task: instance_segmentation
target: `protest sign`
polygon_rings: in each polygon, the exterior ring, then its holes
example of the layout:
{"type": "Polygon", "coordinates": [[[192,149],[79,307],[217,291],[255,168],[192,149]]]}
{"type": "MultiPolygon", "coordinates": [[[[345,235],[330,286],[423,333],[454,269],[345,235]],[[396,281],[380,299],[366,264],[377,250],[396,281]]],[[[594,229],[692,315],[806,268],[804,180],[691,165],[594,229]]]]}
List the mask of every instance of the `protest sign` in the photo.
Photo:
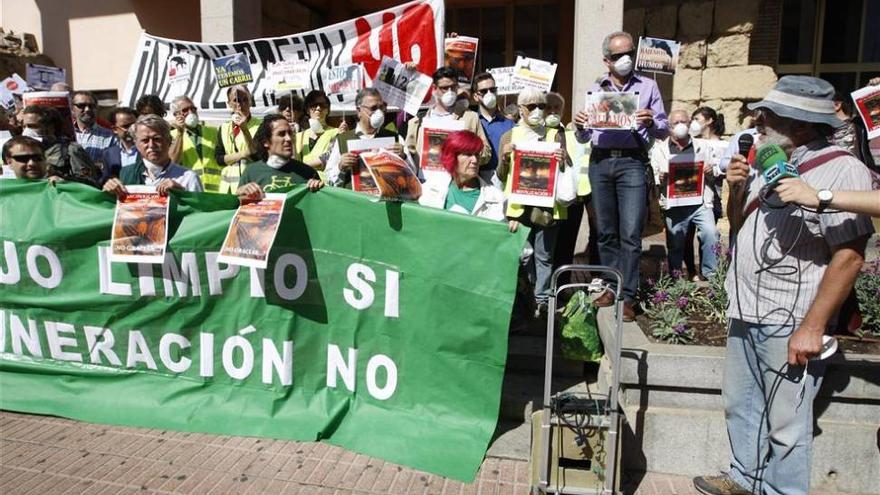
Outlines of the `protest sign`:
{"type": "Polygon", "coordinates": [[[455,120],[435,118],[424,118],[420,125],[420,131],[421,135],[419,139],[420,146],[419,151],[419,165],[422,171],[429,172],[441,172],[446,173],[445,168],[441,162],[441,155],[444,143],[450,134],[457,131],[464,130],[464,123],[460,120],[455,120]]]}
{"type": "Polygon", "coordinates": [[[11,91],[7,90],[5,86],[0,85],[0,106],[8,110],[14,109],[15,104],[15,99],[14,95],[11,91]]]}
{"type": "Polygon", "coordinates": [[[310,68],[308,63],[292,60],[287,60],[271,64],[267,67],[267,75],[272,80],[273,86],[276,92],[289,91],[297,91],[304,92],[308,90],[311,84],[309,73],[310,68]]]}
{"type": "Polygon", "coordinates": [[[184,83],[189,81],[191,74],[192,58],[188,53],[182,52],[171,55],[168,59],[166,67],[166,76],[169,82],[173,84],[178,83],[184,83]]]}
{"type": "Polygon", "coordinates": [[[128,195],[117,200],[112,229],[110,247],[110,261],[115,262],[148,263],[164,263],[168,231],[169,198],[158,194],[153,186],[127,186],[128,195]]]}
{"type": "Polygon", "coordinates": [[[349,152],[359,156],[358,162],[352,170],[352,179],[351,184],[354,191],[378,197],[380,194],[378,187],[369,170],[360,158],[360,153],[371,151],[375,151],[392,145],[397,141],[392,137],[387,137],[383,138],[361,139],[346,141],[345,150],[340,149],[341,152],[349,152]]]}
{"type": "Polygon", "coordinates": [[[680,47],[680,43],[672,40],[646,37],[640,37],[639,42],[635,70],[640,71],[668,74],[674,74],[677,68],[680,47]]]}
{"type": "Polygon", "coordinates": [[[276,236],[277,230],[281,222],[286,195],[278,193],[269,193],[260,199],[243,199],[233,218],[217,259],[221,262],[236,265],[266,269],[269,254],[276,236]]]}
{"type": "Polygon", "coordinates": [[[666,198],[667,208],[682,206],[698,205],[703,203],[703,193],[705,178],[703,161],[698,159],[694,153],[681,153],[671,155],[666,176],[666,198]]]}
{"type": "Polygon", "coordinates": [[[356,94],[363,86],[363,72],[361,64],[349,64],[349,65],[330,68],[324,70],[324,82],[327,94],[334,94],[345,95],[356,94]]]}
{"type": "Polygon", "coordinates": [[[855,104],[856,109],[863,121],[867,130],[869,139],[880,137],[880,86],[867,86],[852,93],[851,96],[855,104]]]}
{"type": "Polygon", "coordinates": [[[13,94],[20,95],[29,90],[27,82],[23,79],[16,73],[4,79],[0,83],[4,88],[13,94]]]}
{"type": "Polygon", "coordinates": [[[512,79],[515,84],[525,87],[536,89],[543,92],[547,92],[551,91],[552,83],[556,73],[557,64],[527,57],[517,56],[512,79]]]}
{"type": "Polygon", "coordinates": [[[394,201],[417,201],[421,195],[421,183],[407,163],[400,156],[383,149],[365,152],[358,156],[369,171],[379,191],[380,199],[394,201]]]}
{"type": "Polygon", "coordinates": [[[110,263],[107,256],[115,202],[108,194],[77,183],[7,180],[0,199],[0,260],[5,260],[0,285],[0,409],[59,416],[92,422],[218,434],[329,442],[368,455],[465,481],[473,480],[496,426],[507,351],[507,333],[516,284],[518,258],[529,229],[510,234],[505,223],[483,221],[409,204],[377,203],[362,195],[328,187],[314,194],[301,185],[287,195],[286,210],[265,270],[218,263],[218,251],[239,201],[233,196],[172,191],[177,202],[164,265],[110,263]],[[449,238],[464,252],[480,252],[482,256],[463,259],[448,254],[449,238]]]}
{"type": "MultiPolygon", "coordinates": [[[[383,57],[388,56],[403,62],[416,62],[419,72],[430,74],[442,63],[444,32],[444,5],[442,0],[417,0],[315,30],[282,37],[220,43],[201,43],[161,38],[143,33],[133,58],[121,104],[134,107],[137,98],[144,94],[155,94],[168,104],[177,93],[167,78],[166,63],[172,55],[183,52],[192,54],[191,79],[180,94],[189,95],[199,110],[200,117],[207,120],[228,120],[228,114],[225,91],[216,86],[211,60],[235,53],[247,54],[254,79],[248,85],[255,102],[252,112],[259,117],[275,109],[277,91],[267,73],[269,64],[289,60],[305,61],[309,64],[310,88],[328,91],[322,71],[351,64],[362,64],[366,84],[370,85],[377,74],[383,57]]],[[[354,102],[339,93],[330,97],[334,111],[354,111],[354,102]]]]}
{"type": "Polygon", "coordinates": [[[523,90],[524,86],[513,81],[513,75],[515,67],[510,66],[508,67],[504,67],[489,69],[488,72],[492,75],[498,89],[498,95],[504,95],[517,94],[523,90]]]}
{"type": "Polygon", "coordinates": [[[522,142],[515,145],[511,192],[509,198],[511,203],[544,207],[553,207],[555,202],[557,181],[558,163],[555,152],[559,147],[559,143],[539,142],[522,142]]]}
{"type": "Polygon", "coordinates": [[[217,84],[219,88],[224,88],[236,85],[249,83],[253,81],[253,77],[250,64],[246,55],[241,53],[238,53],[218,58],[213,60],[213,65],[217,80],[217,84]]]}
{"type": "Polygon", "coordinates": [[[458,36],[459,37],[445,39],[445,66],[458,70],[460,74],[459,82],[470,83],[474,75],[478,50],[479,39],[474,37],[458,36]]]}
{"type": "Polygon", "coordinates": [[[431,77],[411,69],[407,69],[405,65],[393,59],[386,57],[382,61],[377,76],[373,82],[373,86],[382,94],[384,102],[391,106],[401,108],[407,113],[415,115],[425,98],[432,83],[431,77]]]}
{"type": "Polygon", "coordinates": [[[585,107],[588,122],[587,128],[608,130],[617,129],[633,129],[636,125],[635,113],[638,108],[639,99],[638,92],[610,92],[599,91],[595,92],[587,92],[585,107]]]}
{"type": "Polygon", "coordinates": [[[22,101],[24,106],[34,105],[55,108],[61,115],[61,120],[62,132],[70,138],[75,140],[75,133],[73,127],[73,121],[70,106],[70,99],[69,92],[64,91],[58,92],[45,91],[43,92],[27,92],[22,94],[22,101]]]}
{"type": "Polygon", "coordinates": [[[39,90],[49,90],[54,83],[62,83],[66,82],[66,71],[62,68],[28,63],[26,66],[26,78],[28,86],[32,89],[39,90]]]}

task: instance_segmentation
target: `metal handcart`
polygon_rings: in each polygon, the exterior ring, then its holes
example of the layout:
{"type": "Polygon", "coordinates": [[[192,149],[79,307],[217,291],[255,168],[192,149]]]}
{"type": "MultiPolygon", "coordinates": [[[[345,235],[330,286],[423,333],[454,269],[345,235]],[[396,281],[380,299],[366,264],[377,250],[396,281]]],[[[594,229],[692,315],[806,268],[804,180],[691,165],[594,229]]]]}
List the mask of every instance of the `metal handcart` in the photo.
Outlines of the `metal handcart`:
{"type": "Polygon", "coordinates": [[[532,493],[572,494],[576,495],[619,494],[620,427],[621,423],[618,401],[622,331],[621,273],[611,267],[588,265],[563,265],[552,274],[551,293],[548,304],[545,369],[543,402],[541,410],[534,413],[532,419],[532,493]],[[559,277],[564,273],[585,274],[588,280],[593,273],[611,275],[616,281],[613,342],[604,342],[606,355],[611,359],[611,378],[608,393],[588,393],[583,396],[564,392],[552,394],[554,335],[557,311],[557,297],[567,289],[581,289],[595,293],[609,288],[604,282],[570,283],[558,286],[559,277]]]}

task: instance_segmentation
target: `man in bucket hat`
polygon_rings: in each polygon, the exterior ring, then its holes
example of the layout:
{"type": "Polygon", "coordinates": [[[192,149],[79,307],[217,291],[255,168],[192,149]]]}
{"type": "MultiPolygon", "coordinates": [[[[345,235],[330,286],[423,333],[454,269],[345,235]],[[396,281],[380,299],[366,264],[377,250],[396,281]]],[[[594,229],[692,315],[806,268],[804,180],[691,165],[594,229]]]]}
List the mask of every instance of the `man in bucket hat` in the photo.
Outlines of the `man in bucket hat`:
{"type": "MultiPolygon", "coordinates": [[[[809,489],[813,427],[813,400],[820,386],[826,362],[820,359],[824,334],[852,288],[863,261],[865,245],[874,228],[868,216],[829,210],[821,206],[813,210],[782,202],[759,168],[748,164],[745,157],[735,154],[726,173],[731,190],[728,210],[735,239],[727,278],[729,333],[722,391],[731,450],[730,470],[724,475],[694,478],[695,487],[702,493],[714,495],[746,494],[807,495],[809,489]]],[[[782,148],[790,165],[796,167],[801,178],[819,191],[828,189],[867,190],[872,186],[868,169],[848,152],[830,144],[827,138],[843,123],[834,115],[834,88],[824,80],[806,76],[784,76],[763,100],[748,106],[755,111],[759,146],[773,144],[782,148]]]]}

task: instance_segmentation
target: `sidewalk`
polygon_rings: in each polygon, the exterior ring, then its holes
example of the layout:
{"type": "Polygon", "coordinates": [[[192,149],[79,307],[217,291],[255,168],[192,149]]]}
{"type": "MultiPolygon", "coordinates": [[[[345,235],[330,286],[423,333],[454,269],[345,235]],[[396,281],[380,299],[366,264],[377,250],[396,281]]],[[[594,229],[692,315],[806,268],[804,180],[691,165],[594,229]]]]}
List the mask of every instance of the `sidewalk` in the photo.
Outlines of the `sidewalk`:
{"type": "MultiPolygon", "coordinates": [[[[466,484],[382,461],[326,444],[188,433],[90,424],[66,419],[13,413],[2,411],[0,415],[0,492],[11,495],[167,493],[205,494],[469,494],[489,495],[527,494],[529,490],[527,461],[486,458],[474,483],[466,484]]],[[[668,495],[695,494],[688,478],[650,474],[641,480],[637,495],[668,495]]]]}

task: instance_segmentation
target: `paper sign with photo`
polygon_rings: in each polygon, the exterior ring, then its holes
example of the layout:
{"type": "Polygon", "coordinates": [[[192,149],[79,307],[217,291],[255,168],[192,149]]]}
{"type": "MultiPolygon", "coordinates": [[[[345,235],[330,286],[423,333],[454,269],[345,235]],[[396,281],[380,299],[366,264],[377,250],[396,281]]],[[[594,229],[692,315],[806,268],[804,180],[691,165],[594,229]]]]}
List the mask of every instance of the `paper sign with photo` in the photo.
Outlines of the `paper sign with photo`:
{"type": "Polygon", "coordinates": [[[169,197],[159,195],[153,186],[127,186],[128,194],[122,199],[117,200],[111,236],[110,261],[115,262],[152,263],[159,264],[164,262],[167,241],[168,229],[169,197]]]}
{"type": "Polygon", "coordinates": [[[557,64],[536,59],[518,56],[514,68],[512,79],[515,84],[545,92],[550,92],[557,67],[557,64]]]}
{"type": "Polygon", "coordinates": [[[252,71],[246,55],[242,53],[237,53],[227,56],[213,59],[213,66],[219,87],[224,88],[240,84],[248,83],[253,81],[252,71]]]}
{"type": "Polygon", "coordinates": [[[386,104],[394,107],[401,108],[407,113],[415,115],[423,102],[432,83],[431,77],[414,70],[407,69],[403,64],[387,56],[383,58],[376,77],[373,81],[373,86],[381,93],[386,104]]]}
{"type": "Polygon", "coordinates": [[[6,89],[4,86],[0,85],[0,106],[8,110],[14,109],[15,104],[15,98],[12,92],[6,89]]]}
{"type": "Polygon", "coordinates": [[[555,202],[558,174],[558,164],[555,152],[559,149],[559,143],[537,142],[521,142],[515,146],[511,190],[509,198],[511,203],[543,207],[553,207],[555,202]]]}
{"type": "Polygon", "coordinates": [[[698,205],[703,203],[703,193],[705,177],[703,161],[696,160],[694,153],[684,153],[677,155],[672,155],[669,161],[669,167],[666,179],[666,194],[667,208],[682,206],[698,205]]]}
{"type": "Polygon", "coordinates": [[[363,67],[359,64],[350,64],[348,65],[335,67],[323,70],[324,86],[328,94],[356,94],[363,86],[363,67]]]}
{"type": "Polygon", "coordinates": [[[168,58],[166,68],[166,75],[170,83],[175,83],[188,82],[190,79],[190,74],[192,63],[192,57],[187,53],[181,52],[179,53],[174,53],[168,58]]]}
{"type": "Polygon", "coordinates": [[[27,82],[31,89],[40,90],[49,90],[54,83],[62,83],[66,82],[66,73],[64,69],[56,67],[28,63],[26,66],[26,76],[27,82]]]}
{"type": "Polygon", "coordinates": [[[587,128],[607,130],[620,129],[633,129],[636,125],[635,113],[638,109],[639,101],[639,92],[607,92],[599,91],[597,92],[587,92],[585,110],[588,115],[587,128]]]}
{"type": "Polygon", "coordinates": [[[25,92],[29,90],[27,82],[23,79],[16,73],[4,79],[0,83],[4,88],[13,94],[21,95],[25,92]]]}
{"type": "MultiPolygon", "coordinates": [[[[380,192],[374,180],[367,167],[364,166],[360,158],[352,171],[352,190],[379,197],[380,192]]],[[[346,145],[348,152],[359,155],[365,152],[374,152],[392,145],[397,141],[392,137],[386,137],[384,138],[349,140],[346,145]]]]}
{"type": "Polygon", "coordinates": [[[680,43],[676,41],[657,38],[641,37],[639,41],[635,70],[640,71],[668,74],[674,74],[677,68],[678,60],[680,49],[680,43]]]}
{"type": "Polygon", "coordinates": [[[441,162],[441,155],[443,146],[450,134],[457,131],[464,130],[464,123],[460,120],[455,120],[432,118],[425,118],[422,122],[420,128],[419,145],[419,163],[421,170],[428,172],[433,171],[446,173],[445,168],[441,162]]]}
{"type": "Polygon", "coordinates": [[[62,132],[72,139],[75,139],[71,113],[69,92],[64,91],[58,92],[47,92],[27,92],[22,95],[22,102],[25,107],[32,105],[55,108],[61,115],[62,119],[61,123],[62,127],[62,132]]]}
{"type": "Polygon", "coordinates": [[[445,66],[457,69],[460,73],[459,82],[470,83],[474,75],[479,42],[478,38],[463,36],[458,36],[457,38],[445,38],[445,66]]]}
{"type": "Polygon", "coordinates": [[[265,269],[267,265],[269,255],[281,221],[286,198],[286,194],[276,193],[267,193],[264,198],[247,200],[243,199],[231,222],[217,260],[223,263],[265,269]]]}
{"type": "Polygon", "coordinates": [[[506,95],[517,94],[522,91],[525,87],[513,81],[514,66],[489,69],[488,72],[493,75],[498,91],[497,95],[506,95]]]}
{"type": "Polygon", "coordinates": [[[285,60],[275,63],[270,63],[267,69],[268,76],[271,80],[276,91],[304,91],[311,88],[310,71],[310,63],[296,60],[285,60]]]}
{"type": "Polygon", "coordinates": [[[421,184],[413,171],[403,159],[397,155],[383,149],[375,152],[365,152],[360,154],[361,159],[368,169],[379,191],[380,199],[391,201],[417,201],[421,195],[421,184]]]}
{"type": "Polygon", "coordinates": [[[867,130],[869,139],[880,137],[880,86],[867,86],[856,91],[851,94],[857,110],[863,121],[867,130]]]}

